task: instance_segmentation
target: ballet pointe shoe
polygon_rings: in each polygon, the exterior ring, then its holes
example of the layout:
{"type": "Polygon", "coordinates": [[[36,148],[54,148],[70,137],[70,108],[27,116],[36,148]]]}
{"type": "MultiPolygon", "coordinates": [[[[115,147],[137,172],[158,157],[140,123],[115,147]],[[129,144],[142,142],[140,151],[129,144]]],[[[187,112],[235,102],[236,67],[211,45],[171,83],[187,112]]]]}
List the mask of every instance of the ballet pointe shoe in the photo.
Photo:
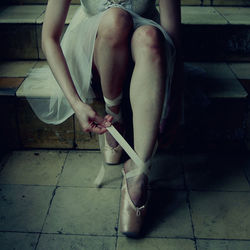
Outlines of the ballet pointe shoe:
{"type": "Polygon", "coordinates": [[[104,161],[107,164],[112,165],[119,164],[123,150],[121,146],[118,143],[118,146],[114,147],[114,148],[109,145],[107,141],[106,136],[105,134],[101,134],[103,135],[99,135],[99,141],[100,149],[103,155],[104,161]]]}
{"type": "Polygon", "coordinates": [[[129,194],[128,189],[127,178],[136,176],[141,173],[147,174],[147,172],[151,164],[151,161],[147,161],[142,168],[144,169],[143,171],[136,169],[125,173],[124,168],[122,171],[124,178],[123,177],[123,182],[121,194],[120,213],[120,223],[119,228],[121,233],[128,237],[137,238],[141,236],[144,223],[147,212],[148,206],[148,197],[145,203],[141,206],[139,207],[135,206],[129,194]]]}
{"type": "Polygon", "coordinates": [[[137,238],[141,236],[141,234],[146,214],[147,214],[147,200],[144,205],[140,207],[136,207],[130,197],[128,190],[126,177],[124,177],[123,182],[122,192],[121,194],[120,215],[120,232],[124,234],[126,236],[132,238],[137,238]]]}

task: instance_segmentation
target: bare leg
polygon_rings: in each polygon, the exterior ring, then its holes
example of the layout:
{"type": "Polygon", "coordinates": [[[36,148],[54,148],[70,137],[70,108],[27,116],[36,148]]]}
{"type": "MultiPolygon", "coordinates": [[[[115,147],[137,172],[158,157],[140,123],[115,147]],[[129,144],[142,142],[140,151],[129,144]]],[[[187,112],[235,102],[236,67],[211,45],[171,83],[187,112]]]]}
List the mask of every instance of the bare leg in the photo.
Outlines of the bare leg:
{"type": "MultiPolygon", "coordinates": [[[[159,32],[151,26],[142,26],[136,30],[132,38],[132,54],[135,65],[131,81],[130,92],[130,96],[133,114],[134,140],[134,147],[136,152],[143,161],[147,161],[151,156],[155,145],[158,132],[162,109],[165,87],[165,61],[162,38],[159,32]]],[[[147,179],[145,175],[141,175],[141,176],[128,179],[129,192],[132,200],[138,206],[144,204],[146,198],[146,194],[145,190],[147,182],[147,179]]],[[[125,165],[125,171],[131,170],[134,166],[132,161],[128,161],[125,165]]]]}
{"type": "MultiPolygon", "coordinates": [[[[121,9],[117,8],[112,8],[107,11],[102,20],[99,27],[95,45],[94,58],[94,63],[98,71],[100,76],[103,95],[107,98],[112,100],[121,94],[127,71],[128,67],[129,56],[130,50],[129,41],[133,24],[132,18],[129,13],[121,9]]],[[[117,146],[117,143],[110,134],[107,133],[107,139],[111,147],[117,146]]],[[[120,109],[120,105],[109,108],[115,113],[119,113],[120,109]]],[[[116,124],[118,130],[120,125],[116,124]]]]}

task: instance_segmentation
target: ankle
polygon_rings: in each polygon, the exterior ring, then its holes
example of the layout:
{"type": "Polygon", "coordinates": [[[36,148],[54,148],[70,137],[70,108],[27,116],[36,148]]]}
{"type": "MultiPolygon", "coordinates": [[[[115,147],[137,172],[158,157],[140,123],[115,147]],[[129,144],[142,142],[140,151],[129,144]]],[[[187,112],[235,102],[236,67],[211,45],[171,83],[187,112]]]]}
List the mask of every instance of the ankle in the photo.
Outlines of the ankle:
{"type": "Polygon", "coordinates": [[[117,114],[119,114],[120,110],[120,105],[115,105],[117,106],[112,106],[108,108],[114,113],[117,114]]]}

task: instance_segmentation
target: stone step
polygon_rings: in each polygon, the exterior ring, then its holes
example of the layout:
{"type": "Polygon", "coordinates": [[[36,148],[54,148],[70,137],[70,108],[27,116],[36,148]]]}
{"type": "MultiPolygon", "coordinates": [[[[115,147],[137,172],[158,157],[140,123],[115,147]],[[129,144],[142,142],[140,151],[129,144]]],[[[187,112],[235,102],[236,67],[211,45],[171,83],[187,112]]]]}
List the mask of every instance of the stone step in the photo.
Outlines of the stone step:
{"type": "MultiPolygon", "coordinates": [[[[184,60],[189,61],[250,61],[250,8],[244,7],[216,7],[182,6],[182,13],[183,41],[183,52],[184,60]]],[[[2,58],[9,60],[16,60],[28,59],[32,60],[45,58],[41,49],[41,33],[46,5],[26,5],[24,6],[11,6],[0,10],[0,24],[1,46],[0,51],[2,58]]],[[[66,29],[75,12],[79,6],[77,5],[72,5],[68,14],[64,30],[66,29]]]]}
{"type": "MultiPolygon", "coordinates": [[[[245,79],[246,83],[250,78],[250,73],[244,70],[250,68],[250,63],[213,63],[195,62],[186,64],[186,68],[189,68],[188,72],[188,80],[186,84],[185,121],[187,129],[187,143],[196,142],[194,135],[201,140],[201,137],[207,143],[214,143],[223,139],[226,142],[228,134],[236,134],[233,141],[244,140],[250,150],[250,116],[248,113],[248,128],[244,127],[246,116],[245,112],[248,92],[241,85],[239,80],[245,79]],[[223,138],[218,138],[218,133],[222,134],[223,138]],[[202,134],[197,136],[197,130],[202,134]],[[237,139],[237,132],[241,138],[237,139]]],[[[39,61],[19,61],[15,62],[2,62],[0,65],[0,113],[2,120],[0,124],[1,146],[18,149],[25,148],[99,149],[98,140],[96,135],[91,135],[82,132],[77,119],[73,116],[63,123],[59,125],[49,125],[40,121],[35,115],[24,97],[22,83],[31,80],[28,73],[32,67],[40,67],[47,63],[39,61]]],[[[104,104],[97,100],[93,104],[95,110],[100,114],[104,114],[104,104]]],[[[29,97],[36,98],[41,95],[46,96],[43,90],[38,90],[31,92],[29,97]]]]}
{"type": "MultiPolygon", "coordinates": [[[[249,0],[181,0],[181,4],[184,5],[191,5],[210,6],[250,6],[250,4],[249,0]]],[[[47,4],[48,0],[2,0],[1,3],[1,5],[7,5],[26,4],[47,4]]],[[[80,0],[72,0],[71,3],[72,4],[79,4],[80,2],[80,0]]],[[[158,4],[160,0],[156,0],[156,4],[158,4]]]]}

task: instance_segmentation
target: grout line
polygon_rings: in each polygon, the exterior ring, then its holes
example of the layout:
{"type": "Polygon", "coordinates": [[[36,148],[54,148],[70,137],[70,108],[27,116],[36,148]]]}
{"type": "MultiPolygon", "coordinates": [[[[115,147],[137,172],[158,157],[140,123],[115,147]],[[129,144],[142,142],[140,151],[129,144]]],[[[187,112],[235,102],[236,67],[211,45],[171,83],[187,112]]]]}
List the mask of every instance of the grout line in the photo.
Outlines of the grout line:
{"type": "Polygon", "coordinates": [[[232,25],[228,19],[220,12],[218,11],[216,7],[218,6],[212,6],[215,11],[224,19],[226,20],[227,24],[225,25],[232,25]]]}
{"type": "Polygon", "coordinates": [[[68,151],[67,154],[64,160],[63,165],[61,169],[61,172],[56,184],[56,185],[52,193],[52,196],[50,200],[48,209],[45,217],[44,220],[41,230],[41,232],[39,234],[34,250],[36,250],[40,240],[40,238],[42,234],[43,228],[44,230],[45,223],[49,214],[51,206],[57,190],[59,186],[58,185],[59,182],[63,171],[64,169],[65,163],[68,157],[69,153],[68,151]]]}
{"type": "MultiPolygon", "coordinates": [[[[96,187],[94,186],[75,186],[55,185],[52,184],[50,185],[29,184],[16,184],[4,183],[0,183],[0,186],[21,186],[40,187],[51,187],[56,186],[60,188],[69,188],[88,189],[96,189],[96,187]]],[[[205,192],[203,193],[210,192],[229,193],[250,193],[250,190],[241,191],[233,190],[224,190],[208,189],[204,189],[192,188],[187,191],[202,192],[205,192]]],[[[188,190],[184,188],[166,188],[162,187],[164,188],[150,189],[148,190],[152,191],[156,191],[159,190],[171,192],[177,192],[186,191],[188,190]]],[[[119,187],[107,187],[103,186],[102,189],[111,190],[116,190],[121,188],[119,187]]]]}
{"type": "MultiPolygon", "coordinates": [[[[43,235],[50,235],[61,236],[59,235],[68,236],[82,236],[99,237],[103,237],[112,238],[116,237],[114,235],[96,234],[85,234],[61,233],[52,233],[42,232],[44,233],[36,232],[17,231],[6,231],[0,230],[0,233],[10,233],[29,234],[37,234],[39,233],[43,235]]],[[[220,241],[237,241],[250,242],[250,239],[238,239],[232,238],[234,239],[222,238],[206,238],[198,237],[195,239],[201,240],[220,241]]],[[[176,240],[180,239],[193,240],[193,238],[187,237],[181,237],[175,236],[177,237],[158,236],[148,236],[150,237],[145,237],[145,239],[149,238],[154,239],[178,239],[176,240]]],[[[121,237],[126,238],[126,236],[122,235],[118,237],[121,237]]]]}
{"type": "Polygon", "coordinates": [[[184,181],[184,186],[186,190],[186,201],[188,204],[189,213],[192,229],[193,238],[195,249],[198,250],[197,245],[197,241],[195,235],[195,230],[193,220],[192,214],[192,210],[190,200],[190,190],[187,184],[185,169],[183,159],[183,154],[181,154],[181,163],[183,175],[184,181]]]}
{"type": "Polygon", "coordinates": [[[120,186],[119,190],[120,188],[119,202],[118,209],[118,213],[116,227],[117,228],[116,235],[115,250],[117,249],[118,245],[119,232],[119,228],[120,212],[121,197],[121,193],[122,183],[124,182],[121,182],[120,186]]]}

